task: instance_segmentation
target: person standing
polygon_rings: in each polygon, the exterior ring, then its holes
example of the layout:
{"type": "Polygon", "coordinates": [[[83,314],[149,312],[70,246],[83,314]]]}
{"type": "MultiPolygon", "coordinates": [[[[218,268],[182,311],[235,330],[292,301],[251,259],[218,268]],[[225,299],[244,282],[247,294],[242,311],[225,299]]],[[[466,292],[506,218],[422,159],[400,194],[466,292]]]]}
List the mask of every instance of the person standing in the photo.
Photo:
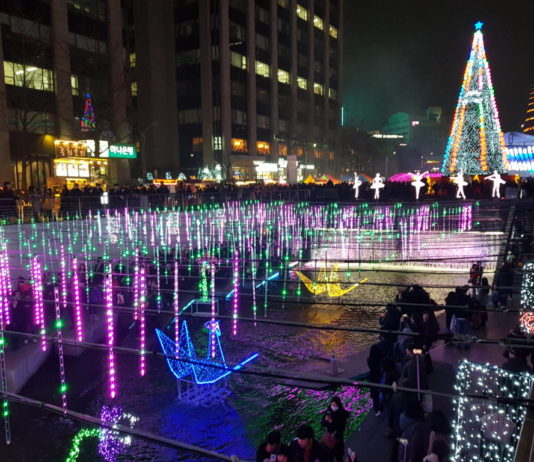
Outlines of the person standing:
{"type": "Polygon", "coordinates": [[[302,424],[297,430],[296,437],[291,443],[290,447],[294,462],[330,462],[330,458],[327,450],[323,446],[323,445],[314,438],[314,430],[309,424],[302,424]]]}
{"type": "Polygon", "coordinates": [[[326,431],[322,441],[332,452],[335,462],[343,462],[344,450],[344,436],[346,424],[349,414],[344,408],[340,398],[336,396],[332,398],[332,399],[321,421],[321,425],[326,428],[326,431]]]}

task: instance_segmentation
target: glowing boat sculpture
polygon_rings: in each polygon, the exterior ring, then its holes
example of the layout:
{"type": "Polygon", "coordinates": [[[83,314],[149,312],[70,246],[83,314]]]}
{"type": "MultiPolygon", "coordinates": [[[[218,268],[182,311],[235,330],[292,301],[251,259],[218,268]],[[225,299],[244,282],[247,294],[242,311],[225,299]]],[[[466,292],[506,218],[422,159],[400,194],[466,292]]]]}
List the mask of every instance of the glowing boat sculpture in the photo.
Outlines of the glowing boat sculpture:
{"type": "Polygon", "coordinates": [[[212,384],[228,376],[233,372],[240,369],[245,365],[258,357],[258,353],[253,354],[243,361],[234,366],[227,366],[226,362],[220,341],[220,329],[217,321],[210,327],[211,321],[207,323],[209,332],[210,341],[214,334],[216,338],[216,347],[213,355],[208,347],[206,358],[198,358],[189,333],[186,321],[183,320],[178,345],[160,330],[156,328],[156,333],[162,349],[166,357],[169,368],[176,378],[180,380],[191,378],[197,385],[212,384]]]}
{"type": "Polygon", "coordinates": [[[349,293],[360,285],[368,280],[368,278],[364,278],[359,282],[345,289],[343,289],[339,281],[338,270],[338,266],[333,264],[333,268],[328,274],[325,268],[322,268],[318,274],[317,281],[313,281],[309,278],[299,271],[295,270],[295,272],[299,278],[310,292],[316,295],[326,294],[330,297],[340,297],[349,293]]]}

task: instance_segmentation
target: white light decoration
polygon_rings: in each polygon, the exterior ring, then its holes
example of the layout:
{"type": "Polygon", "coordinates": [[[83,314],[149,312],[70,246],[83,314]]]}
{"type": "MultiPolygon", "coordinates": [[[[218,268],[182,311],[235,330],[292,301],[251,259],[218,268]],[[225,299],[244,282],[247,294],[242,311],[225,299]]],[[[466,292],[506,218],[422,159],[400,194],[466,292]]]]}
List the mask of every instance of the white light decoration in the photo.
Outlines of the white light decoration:
{"type": "Polygon", "coordinates": [[[380,173],[377,173],[375,177],[374,177],[370,188],[375,190],[374,197],[377,201],[380,197],[380,189],[384,188],[385,187],[384,180],[380,175],[380,173]]]}
{"type": "Polygon", "coordinates": [[[521,306],[524,311],[523,312],[520,319],[523,329],[530,334],[534,333],[534,312],[533,308],[534,304],[534,262],[526,262],[523,267],[523,275],[521,287],[520,298],[521,306]]]}
{"type": "Polygon", "coordinates": [[[451,181],[453,181],[457,186],[457,191],[456,198],[461,198],[466,199],[464,188],[468,183],[464,180],[463,171],[461,168],[460,170],[455,177],[451,177],[451,181]]]}
{"type": "Polygon", "coordinates": [[[427,185],[421,180],[425,177],[424,176],[428,174],[428,172],[420,173],[420,171],[416,171],[416,173],[410,173],[410,175],[412,175],[414,181],[412,181],[411,185],[415,188],[416,194],[416,200],[420,199],[419,198],[421,189],[427,185]]]}
{"type": "Polygon", "coordinates": [[[500,186],[501,184],[505,184],[507,183],[503,180],[502,180],[501,176],[497,171],[495,169],[493,174],[485,178],[485,180],[489,180],[493,182],[492,197],[495,198],[500,198],[500,186]]]}
{"type": "Polygon", "coordinates": [[[359,197],[359,190],[360,186],[364,183],[361,181],[360,182],[359,176],[357,172],[354,172],[354,184],[353,188],[355,191],[355,199],[358,199],[359,197]]]}
{"type": "Polygon", "coordinates": [[[517,401],[529,398],[534,377],[528,373],[514,374],[496,366],[473,363],[463,360],[458,367],[455,388],[460,396],[456,400],[456,414],[453,429],[452,462],[513,462],[521,430],[526,414],[526,406],[517,401]],[[474,398],[469,396],[476,395],[487,399],[474,398]]]}

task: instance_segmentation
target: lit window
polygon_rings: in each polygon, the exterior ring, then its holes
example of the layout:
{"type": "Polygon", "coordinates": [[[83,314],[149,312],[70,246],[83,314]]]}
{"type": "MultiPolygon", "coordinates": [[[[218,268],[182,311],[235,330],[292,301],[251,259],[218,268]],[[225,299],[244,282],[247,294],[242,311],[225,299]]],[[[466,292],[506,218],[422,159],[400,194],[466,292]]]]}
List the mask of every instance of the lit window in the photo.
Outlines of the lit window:
{"type": "Polygon", "coordinates": [[[329,32],[330,36],[337,39],[338,37],[338,32],[337,28],[331,25],[329,25],[329,32]]]}
{"type": "Polygon", "coordinates": [[[267,64],[263,63],[259,61],[256,61],[255,66],[256,70],[256,74],[264,77],[269,78],[270,76],[270,66],[267,64]]]}
{"type": "Polygon", "coordinates": [[[134,96],[138,96],[138,87],[137,82],[131,82],[131,95],[134,96]]]}
{"type": "Polygon", "coordinates": [[[330,151],[329,153],[328,151],[328,159],[330,160],[334,160],[335,156],[334,152],[330,151]]]}
{"type": "MultiPolygon", "coordinates": [[[[192,138],[192,150],[195,152],[201,152],[202,150],[203,138],[201,137],[196,137],[192,138]]],[[[218,137],[214,137],[214,144],[215,142],[215,138],[217,138],[218,137]]],[[[218,149],[216,148],[214,147],[214,149],[218,149]]]]}
{"type": "Polygon", "coordinates": [[[297,147],[297,155],[298,157],[302,157],[304,153],[303,148],[299,147],[297,147]]]}
{"type": "Polygon", "coordinates": [[[314,153],[315,158],[320,159],[322,159],[323,156],[322,151],[316,149],[315,148],[314,153]]]}
{"type": "Polygon", "coordinates": [[[258,153],[267,155],[270,154],[270,145],[268,142],[262,141],[258,141],[257,144],[257,151],[258,153]]]}
{"type": "Polygon", "coordinates": [[[130,67],[135,68],[136,66],[136,53],[134,52],[129,54],[129,59],[130,67]]]}
{"type": "Polygon", "coordinates": [[[231,138],[232,151],[239,152],[247,152],[247,144],[245,140],[243,139],[231,138]]]}
{"type": "Polygon", "coordinates": [[[299,5],[297,5],[296,12],[297,12],[297,16],[303,20],[306,21],[308,20],[308,10],[303,7],[299,5]]]}
{"type": "MultiPolygon", "coordinates": [[[[221,150],[223,149],[222,144],[222,137],[218,136],[214,136],[213,139],[213,149],[216,150],[221,150]]],[[[202,143],[202,138],[200,138],[200,139],[202,143]]]]}
{"type": "Polygon", "coordinates": [[[313,22],[315,27],[321,30],[324,30],[324,25],[323,20],[319,17],[315,15],[314,14],[313,22]]]}
{"type": "Polygon", "coordinates": [[[337,93],[335,89],[329,88],[328,92],[329,96],[330,99],[334,99],[334,101],[337,97],[337,93]]]}
{"type": "Polygon", "coordinates": [[[78,76],[74,75],[71,75],[71,85],[72,95],[77,96],[79,96],[79,83],[78,76]]]}
{"type": "Polygon", "coordinates": [[[315,82],[314,85],[314,93],[318,95],[324,95],[324,89],[323,85],[315,82]]]}
{"type": "Polygon", "coordinates": [[[287,156],[288,152],[288,148],[287,145],[283,144],[280,144],[279,147],[279,155],[282,156],[287,156]]]}
{"type": "Polygon", "coordinates": [[[53,80],[54,82],[54,75],[53,71],[29,65],[27,66],[20,64],[7,61],[4,61],[4,75],[6,85],[14,85],[20,87],[45,91],[54,91],[53,80]]]}
{"type": "Polygon", "coordinates": [[[303,90],[307,90],[307,79],[302,77],[297,77],[297,83],[298,87],[302,89],[303,90]]]}
{"type": "Polygon", "coordinates": [[[240,54],[235,52],[231,52],[231,62],[232,66],[245,70],[247,69],[247,60],[246,56],[240,54]]]}
{"type": "Polygon", "coordinates": [[[289,84],[290,82],[290,76],[288,72],[282,69],[278,69],[278,80],[280,83],[289,84]]]}
{"type": "Polygon", "coordinates": [[[287,8],[288,6],[288,0],[278,0],[278,5],[282,7],[287,8]]]}

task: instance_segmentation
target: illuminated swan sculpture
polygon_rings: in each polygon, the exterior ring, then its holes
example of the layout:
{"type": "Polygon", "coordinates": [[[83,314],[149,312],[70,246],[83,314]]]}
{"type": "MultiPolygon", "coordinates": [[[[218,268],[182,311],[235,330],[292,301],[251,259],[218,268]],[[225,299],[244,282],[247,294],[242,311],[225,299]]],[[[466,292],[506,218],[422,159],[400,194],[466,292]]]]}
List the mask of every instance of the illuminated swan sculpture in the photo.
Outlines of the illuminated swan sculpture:
{"type": "Polygon", "coordinates": [[[325,268],[322,268],[318,274],[317,281],[313,281],[299,271],[295,270],[295,272],[300,279],[305,285],[309,291],[315,295],[327,294],[330,297],[340,297],[349,293],[369,279],[365,278],[359,282],[345,289],[343,289],[339,281],[338,272],[338,265],[333,265],[333,269],[328,274],[325,268]]]}
{"type": "Polygon", "coordinates": [[[220,340],[220,329],[217,321],[210,327],[211,321],[207,323],[210,339],[214,333],[216,337],[216,344],[215,355],[211,357],[209,348],[206,358],[198,358],[190,337],[186,321],[183,321],[177,350],[176,343],[157,328],[156,331],[162,350],[166,356],[167,362],[170,369],[177,379],[184,379],[191,376],[198,385],[207,384],[212,384],[226,377],[235,371],[240,369],[246,364],[257,358],[259,354],[255,353],[240,363],[232,367],[227,365],[221,345],[220,340]]]}

